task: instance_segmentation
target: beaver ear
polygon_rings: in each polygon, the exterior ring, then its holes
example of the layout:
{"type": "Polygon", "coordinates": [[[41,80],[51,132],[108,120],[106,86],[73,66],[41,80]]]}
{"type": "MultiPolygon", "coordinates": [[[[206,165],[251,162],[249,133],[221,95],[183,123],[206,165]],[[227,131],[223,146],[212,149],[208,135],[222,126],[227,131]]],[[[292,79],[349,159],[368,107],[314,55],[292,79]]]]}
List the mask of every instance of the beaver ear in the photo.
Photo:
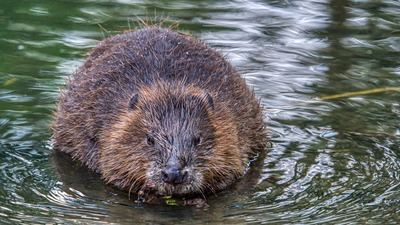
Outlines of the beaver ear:
{"type": "Polygon", "coordinates": [[[206,100],[209,107],[213,110],[214,110],[214,102],[212,97],[207,91],[206,96],[206,100]]]}
{"type": "Polygon", "coordinates": [[[139,97],[137,93],[135,93],[131,98],[128,104],[128,108],[131,110],[133,110],[135,107],[138,101],[138,97],[139,97]]]}

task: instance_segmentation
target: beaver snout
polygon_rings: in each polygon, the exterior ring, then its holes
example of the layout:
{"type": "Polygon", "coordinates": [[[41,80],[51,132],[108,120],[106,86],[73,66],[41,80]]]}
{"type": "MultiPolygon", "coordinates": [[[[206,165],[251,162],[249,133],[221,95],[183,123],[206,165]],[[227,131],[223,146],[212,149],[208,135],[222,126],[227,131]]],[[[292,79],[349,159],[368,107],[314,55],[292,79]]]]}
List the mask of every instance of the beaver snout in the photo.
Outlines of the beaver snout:
{"type": "Polygon", "coordinates": [[[183,171],[179,166],[175,165],[170,165],[172,166],[168,166],[161,171],[162,179],[165,182],[169,184],[174,185],[180,184],[185,182],[188,176],[188,171],[183,171]]]}

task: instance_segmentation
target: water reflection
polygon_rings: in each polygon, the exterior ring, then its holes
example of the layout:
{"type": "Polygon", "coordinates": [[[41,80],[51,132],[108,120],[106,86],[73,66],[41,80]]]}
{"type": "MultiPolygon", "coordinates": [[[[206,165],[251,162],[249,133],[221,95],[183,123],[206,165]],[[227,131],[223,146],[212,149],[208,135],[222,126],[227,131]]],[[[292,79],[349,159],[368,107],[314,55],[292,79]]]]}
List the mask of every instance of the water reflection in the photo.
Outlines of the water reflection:
{"type": "Polygon", "coordinates": [[[398,93],[386,93],[339,99],[332,101],[318,101],[315,97],[379,87],[400,87],[400,67],[397,59],[399,54],[400,4],[396,1],[356,1],[344,0],[318,1],[151,1],[139,2],[126,0],[114,1],[6,1],[0,4],[0,223],[95,223],[128,224],[133,221],[140,224],[206,224],[306,223],[395,223],[399,221],[400,181],[400,106],[398,93]],[[180,21],[180,29],[199,37],[225,54],[255,90],[266,110],[266,117],[273,146],[269,150],[262,166],[256,167],[254,178],[241,183],[257,182],[256,188],[246,185],[209,197],[210,208],[206,211],[188,208],[159,205],[137,205],[124,194],[103,184],[97,176],[67,159],[53,157],[48,140],[50,135],[48,127],[59,89],[65,78],[81,65],[88,50],[105,37],[136,26],[139,19],[151,15],[164,16],[180,21]]]}

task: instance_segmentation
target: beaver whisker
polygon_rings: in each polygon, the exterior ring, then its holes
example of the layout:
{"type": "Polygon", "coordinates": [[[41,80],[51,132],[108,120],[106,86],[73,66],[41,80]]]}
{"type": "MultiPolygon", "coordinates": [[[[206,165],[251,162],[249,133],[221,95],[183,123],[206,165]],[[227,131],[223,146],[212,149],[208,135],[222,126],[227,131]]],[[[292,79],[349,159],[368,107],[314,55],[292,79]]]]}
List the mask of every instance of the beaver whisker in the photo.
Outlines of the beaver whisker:
{"type": "Polygon", "coordinates": [[[145,179],[146,178],[145,175],[141,175],[143,176],[138,177],[134,180],[130,186],[129,190],[128,191],[128,199],[130,199],[131,192],[133,187],[135,187],[134,191],[136,191],[134,192],[138,191],[139,188],[140,190],[140,186],[135,186],[138,181],[142,179],[145,179]]]}
{"type": "MultiPolygon", "coordinates": [[[[203,186],[205,187],[215,195],[216,195],[216,192],[214,188],[211,184],[207,183],[204,183],[203,186]]],[[[202,186],[201,188],[203,188],[202,186]]]]}
{"type": "Polygon", "coordinates": [[[207,200],[205,195],[203,191],[203,188],[200,186],[196,184],[196,190],[198,190],[198,193],[199,191],[202,197],[205,201],[207,200]]]}

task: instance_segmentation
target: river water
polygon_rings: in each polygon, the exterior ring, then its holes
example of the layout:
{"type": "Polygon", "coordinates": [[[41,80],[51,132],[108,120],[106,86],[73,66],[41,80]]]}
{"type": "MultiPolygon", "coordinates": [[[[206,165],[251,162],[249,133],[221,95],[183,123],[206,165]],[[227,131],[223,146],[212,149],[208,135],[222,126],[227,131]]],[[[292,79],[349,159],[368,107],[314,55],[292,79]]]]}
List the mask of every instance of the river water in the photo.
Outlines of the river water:
{"type": "Polygon", "coordinates": [[[0,5],[0,224],[40,224],[44,223],[75,224],[301,224],[352,224],[361,223],[394,224],[400,222],[400,66],[400,2],[395,0],[329,0],[202,1],[68,0],[1,0],[0,5]],[[103,184],[99,177],[66,158],[52,155],[49,126],[59,91],[68,76],[83,63],[86,53],[105,37],[138,27],[140,19],[162,17],[167,25],[175,21],[179,21],[179,30],[190,33],[222,52],[241,73],[256,93],[264,107],[270,140],[270,146],[265,158],[252,172],[256,185],[239,190],[233,189],[208,197],[209,209],[200,209],[169,205],[151,205],[137,204],[124,193],[103,184]],[[356,94],[352,96],[324,100],[320,97],[386,87],[398,88],[366,95],[356,94]]]}

